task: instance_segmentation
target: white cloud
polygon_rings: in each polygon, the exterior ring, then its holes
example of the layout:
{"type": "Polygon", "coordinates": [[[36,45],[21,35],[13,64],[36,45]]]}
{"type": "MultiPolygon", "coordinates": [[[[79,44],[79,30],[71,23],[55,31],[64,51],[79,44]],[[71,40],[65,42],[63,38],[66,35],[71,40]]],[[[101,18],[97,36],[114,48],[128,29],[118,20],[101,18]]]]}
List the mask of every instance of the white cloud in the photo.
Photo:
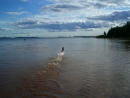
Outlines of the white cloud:
{"type": "Polygon", "coordinates": [[[40,20],[41,21],[37,20],[32,19],[34,20],[28,19],[25,20],[22,20],[15,23],[14,22],[14,26],[18,27],[16,28],[27,29],[36,29],[40,28],[41,29],[45,29],[49,31],[70,31],[85,30],[90,30],[90,28],[96,28],[109,27],[109,24],[105,22],[99,21],[81,21],[83,22],[79,21],[75,22],[77,21],[65,21],[67,22],[63,21],[47,22],[40,20]]]}
{"type": "Polygon", "coordinates": [[[19,7],[18,10],[23,10],[23,8],[21,7],[19,7]]]}
{"type": "Polygon", "coordinates": [[[0,28],[0,31],[12,31],[14,29],[6,28],[0,28]]]}
{"type": "Polygon", "coordinates": [[[46,6],[41,9],[41,11],[46,11],[46,12],[50,11],[55,12],[61,12],[72,11],[79,10],[83,8],[84,7],[80,5],[68,4],[64,4],[60,5],[54,5],[46,6]]]}
{"type": "Polygon", "coordinates": [[[96,1],[103,2],[109,4],[121,5],[125,3],[126,0],[98,0],[96,1]]]}
{"type": "Polygon", "coordinates": [[[129,19],[130,15],[130,10],[128,11],[122,11],[118,12],[116,11],[112,13],[107,15],[103,15],[94,17],[90,17],[89,19],[99,20],[110,21],[119,21],[123,20],[127,21],[129,19]]]}
{"type": "Polygon", "coordinates": [[[26,2],[30,0],[28,0],[21,0],[19,1],[26,2]]]}
{"type": "Polygon", "coordinates": [[[54,4],[48,5],[47,6],[43,6],[41,9],[41,11],[48,12],[64,12],[62,13],[67,12],[76,11],[74,12],[81,11],[85,11],[83,12],[87,11],[86,12],[89,10],[94,9],[96,10],[98,7],[98,9],[101,8],[107,8],[108,6],[109,5],[101,2],[91,2],[79,0],[74,1],[76,0],[55,0],[54,4]]]}
{"type": "Polygon", "coordinates": [[[18,15],[29,14],[29,12],[23,11],[19,12],[6,12],[6,14],[11,15],[18,15]]]}

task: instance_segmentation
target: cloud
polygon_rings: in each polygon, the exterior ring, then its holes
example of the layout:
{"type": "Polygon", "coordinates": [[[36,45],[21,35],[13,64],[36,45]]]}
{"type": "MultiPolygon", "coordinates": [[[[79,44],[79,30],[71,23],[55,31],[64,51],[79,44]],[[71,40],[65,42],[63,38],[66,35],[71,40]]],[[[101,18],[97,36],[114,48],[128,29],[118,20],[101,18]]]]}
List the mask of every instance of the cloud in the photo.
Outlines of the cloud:
{"type": "Polygon", "coordinates": [[[126,0],[98,0],[96,1],[103,2],[113,4],[117,5],[120,4],[120,5],[125,3],[126,0]]]}
{"type": "Polygon", "coordinates": [[[22,9],[24,8],[20,7],[16,10],[24,10],[22,9]]]}
{"type": "Polygon", "coordinates": [[[46,12],[50,11],[55,12],[59,12],[72,11],[79,10],[83,8],[83,6],[78,5],[66,4],[62,4],[60,5],[56,5],[46,6],[42,8],[41,7],[41,11],[46,11],[46,12]]]}
{"type": "Polygon", "coordinates": [[[115,21],[124,20],[128,20],[130,16],[130,10],[128,11],[124,11],[118,12],[116,11],[108,15],[104,15],[93,17],[87,18],[90,19],[98,20],[109,21],[115,21]]]}
{"type": "Polygon", "coordinates": [[[75,4],[58,4],[46,6],[41,8],[41,11],[51,12],[49,11],[54,12],[65,12],[76,11],[82,10],[86,11],[84,10],[88,11],[86,9],[91,7],[96,8],[103,8],[107,7],[107,5],[100,3],[91,3],[89,2],[85,4],[81,3],[75,4]]]}
{"type": "Polygon", "coordinates": [[[21,0],[19,1],[26,2],[30,0],[28,0],[21,0]]]}
{"type": "MultiPolygon", "coordinates": [[[[130,19],[130,10],[125,10],[129,8],[130,8],[130,7],[124,5],[126,5],[126,1],[128,2],[129,0],[85,0],[48,0],[42,1],[44,0],[35,1],[25,0],[21,0],[19,1],[25,2],[30,1],[32,5],[33,4],[38,3],[40,4],[37,8],[41,7],[40,8],[40,13],[36,15],[33,14],[28,17],[24,18],[24,17],[19,20],[19,21],[12,23],[8,24],[10,28],[10,26],[16,26],[12,28],[15,28],[17,30],[25,29],[23,31],[27,29],[34,30],[40,29],[44,30],[43,29],[50,31],[72,31],[85,30],[89,31],[96,30],[92,28],[101,28],[105,27],[108,28],[112,26],[113,25],[117,24],[117,20],[120,24],[123,19],[123,21],[129,19],[130,19]],[[39,3],[42,2],[42,4],[39,3]]],[[[25,14],[29,14],[29,12],[23,11],[22,12],[23,8],[25,9],[25,7],[21,6],[16,12],[6,12],[6,14],[11,15],[17,15],[17,16],[25,14]]]]}
{"type": "Polygon", "coordinates": [[[23,20],[18,22],[17,21],[14,25],[18,28],[23,29],[35,29],[39,28],[41,29],[45,29],[49,31],[69,31],[84,30],[90,30],[90,28],[98,28],[107,27],[110,25],[104,22],[95,22],[97,21],[93,22],[92,21],[78,22],[60,22],[62,21],[58,22],[59,21],[55,22],[47,22],[32,20],[23,20]]]}
{"type": "Polygon", "coordinates": [[[25,14],[29,14],[29,12],[23,11],[19,12],[6,12],[6,14],[11,15],[19,15],[17,16],[25,14]]]}
{"type": "Polygon", "coordinates": [[[70,16],[77,17],[90,17],[89,19],[95,20],[97,19],[104,20],[102,19],[99,18],[104,18],[105,21],[106,20],[108,19],[105,19],[105,15],[106,13],[106,18],[114,19],[113,18],[115,13],[113,13],[113,15],[113,16],[108,14],[110,14],[110,13],[115,12],[121,10],[119,11],[124,11],[129,8],[130,8],[130,7],[126,6],[128,7],[125,6],[127,0],[119,0],[121,1],[115,0],[90,0],[92,1],[88,0],[48,0],[52,2],[52,3],[48,5],[45,5],[39,10],[45,14],[49,14],[50,16],[53,15],[51,16],[57,15],[57,17],[62,17],[66,16],[66,17],[70,16]],[[121,5],[119,4],[117,3],[121,3],[121,5]]]}
{"type": "Polygon", "coordinates": [[[101,9],[102,8],[106,8],[110,5],[107,3],[101,2],[97,0],[90,1],[88,0],[51,0],[52,2],[53,3],[46,6],[43,6],[40,11],[49,12],[67,12],[76,11],[74,12],[80,11],[84,11],[85,12],[86,11],[87,13],[88,10],[100,8],[101,9]]]}
{"type": "Polygon", "coordinates": [[[100,3],[96,3],[93,5],[95,8],[100,8],[98,9],[103,8],[107,7],[107,5],[100,3]]]}
{"type": "Polygon", "coordinates": [[[12,31],[14,29],[6,28],[0,28],[0,32],[3,31],[12,31]]]}

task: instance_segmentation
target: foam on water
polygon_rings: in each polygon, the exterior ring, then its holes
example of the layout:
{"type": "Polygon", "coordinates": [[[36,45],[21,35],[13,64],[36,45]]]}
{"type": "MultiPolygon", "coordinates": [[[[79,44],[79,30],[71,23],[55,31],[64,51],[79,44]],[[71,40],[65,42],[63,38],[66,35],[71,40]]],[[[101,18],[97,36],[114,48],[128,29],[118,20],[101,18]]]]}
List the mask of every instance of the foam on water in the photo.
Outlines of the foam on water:
{"type": "Polygon", "coordinates": [[[60,52],[59,54],[58,52],[58,57],[57,58],[52,60],[52,62],[59,61],[61,61],[64,54],[64,52],[60,52]]]}

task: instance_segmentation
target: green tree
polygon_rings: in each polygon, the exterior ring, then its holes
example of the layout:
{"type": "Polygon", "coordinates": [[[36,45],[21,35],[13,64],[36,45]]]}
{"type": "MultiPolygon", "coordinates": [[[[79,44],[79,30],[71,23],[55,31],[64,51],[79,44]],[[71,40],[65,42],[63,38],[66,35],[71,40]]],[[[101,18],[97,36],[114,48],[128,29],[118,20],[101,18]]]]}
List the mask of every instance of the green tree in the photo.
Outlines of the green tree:
{"type": "Polygon", "coordinates": [[[113,28],[111,27],[108,32],[107,35],[107,37],[114,38],[112,37],[117,38],[125,38],[130,37],[130,24],[129,20],[126,24],[121,27],[117,27],[119,26],[113,28]]]}
{"type": "Polygon", "coordinates": [[[104,35],[106,38],[107,35],[105,31],[104,30],[104,35]]]}

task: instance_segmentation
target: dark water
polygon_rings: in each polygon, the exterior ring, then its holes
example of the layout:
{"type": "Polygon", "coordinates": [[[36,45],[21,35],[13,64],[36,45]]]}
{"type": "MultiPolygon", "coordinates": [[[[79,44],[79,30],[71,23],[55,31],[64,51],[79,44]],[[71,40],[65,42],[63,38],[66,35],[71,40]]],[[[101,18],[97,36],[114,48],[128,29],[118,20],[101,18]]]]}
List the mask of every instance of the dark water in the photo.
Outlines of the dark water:
{"type": "Polygon", "coordinates": [[[26,39],[25,41],[22,39],[4,39],[0,40],[0,98],[130,98],[130,44],[124,40],[112,39],[107,39],[85,38],[53,38],[51,39],[26,39]],[[65,55],[63,56],[61,61],[54,61],[57,57],[57,55],[61,50],[62,45],[65,47],[65,55]]]}

